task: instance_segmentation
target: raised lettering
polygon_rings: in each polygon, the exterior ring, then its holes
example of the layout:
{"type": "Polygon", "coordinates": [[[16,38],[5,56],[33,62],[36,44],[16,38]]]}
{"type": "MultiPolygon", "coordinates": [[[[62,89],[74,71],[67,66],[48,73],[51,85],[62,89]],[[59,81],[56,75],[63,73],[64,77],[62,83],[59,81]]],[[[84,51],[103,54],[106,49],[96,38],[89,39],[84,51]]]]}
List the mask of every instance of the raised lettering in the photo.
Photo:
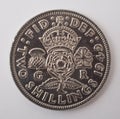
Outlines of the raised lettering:
{"type": "Polygon", "coordinates": [[[64,104],[66,104],[66,100],[63,100],[63,99],[62,95],[58,95],[58,104],[66,105],[64,104]]]}
{"type": "Polygon", "coordinates": [[[87,31],[86,31],[84,35],[88,37],[93,37],[95,35],[95,31],[91,28],[87,31]]]}
{"type": "Polygon", "coordinates": [[[18,71],[18,76],[22,79],[26,79],[28,75],[28,73],[27,69],[23,69],[25,68],[22,69],[18,71]]]}
{"type": "Polygon", "coordinates": [[[31,39],[35,38],[34,37],[33,32],[31,29],[28,29],[25,33],[25,35],[31,39]]]}
{"type": "Polygon", "coordinates": [[[71,27],[75,28],[79,27],[80,21],[76,18],[74,18],[72,17],[70,25],[71,27]]]}
{"type": "Polygon", "coordinates": [[[41,90],[39,86],[36,86],[31,93],[37,97],[35,98],[40,98],[40,97],[44,92],[42,89],[41,90]]]}
{"type": "Polygon", "coordinates": [[[79,70],[80,74],[80,78],[81,80],[86,79],[88,79],[89,78],[87,74],[87,71],[85,70],[79,70]]]}
{"type": "Polygon", "coordinates": [[[32,81],[29,82],[29,83],[25,85],[25,87],[27,90],[31,90],[35,85],[36,84],[32,81]]]}
{"type": "Polygon", "coordinates": [[[54,94],[50,94],[48,102],[51,104],[55,104],[56,102],[56,100],[54,100],[54,94]]]}
{"type": "Polygon", "coordinates": [[[41,29],[45,29],[49,26],[49,22],[45,19],[43,19],[38,22],[41,28],[41,29]]]}
{"type": "Polygon", "coordinates": [[[88,24],[87,24],[84,22],[83,21],[78,29],[79,31],[83,33],[86,32],[87,28],[88,28],[88,24]]]}

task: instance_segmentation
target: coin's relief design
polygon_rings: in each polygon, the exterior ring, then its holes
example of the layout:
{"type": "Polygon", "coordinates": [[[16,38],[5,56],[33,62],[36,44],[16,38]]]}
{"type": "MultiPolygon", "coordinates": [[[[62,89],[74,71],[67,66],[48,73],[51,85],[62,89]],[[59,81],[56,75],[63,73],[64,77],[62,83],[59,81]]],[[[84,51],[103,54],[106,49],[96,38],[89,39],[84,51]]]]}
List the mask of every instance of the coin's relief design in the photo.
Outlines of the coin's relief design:
{"type": "Polygon", "coordinates": [[[108,73],[109,67],[109,49],[106,41],[103,35],[95,25],[85,17],[76,13],[67,11],[61,11],[53,11],[42,14],[44,15],[39,15],[26,24],[21,30],[18,34],[12,48],[11,57],[11,67],[14,78],[16,83],[20,89],[29,99],[38,104],[52,109],[66,109],[74,107],[81,104],[85,102],[93,96],[98,91],[105,81],[108,73]]]}
{"type": "MultiPolygon", "coordinates": [[[[70,89],[74,90],[80,88],[88,88],[88,86],[85,87],[85,84],[81,83],[75,79],[74,79],[70,77],[76,69],[83,68],[92,68],[92,64],[93,58],[92,54],[87,47],[80,47],[75,51],[76,45],[77,47],[79,40],[80,42],[81,37],[77,37],[79,36],[71,29],[66,26],[63,25],[64,21],[64,17],[62,16],[56,16],[56,26],[53,27],[49,29],[44,33],[42,37],[39,37],[40,42],[42,42],[42,44],[44,47],[46,51],[40,48],[32,48],[29,52],[29,53],[31,56],[28,63],[28,68],[39,70],[42,68],[46,68],[48,73],[50,74],[51,78],[49,78],[44,82],[41,85],[42,88],[49,89],[56,89],[56,91],[58,91],[62,93],[68,93],[63,89],[70,89]],[[47,57],[46,58],[44,57],[45,53],[47,53],[47,57]]],[[[82,79],[87,78],[85,77],[81,77],[82,79]]],[[[88,95],[90,92],[89,90],[88,95]]],[[[86,71],[85,69],[84,72],[86,71]]]]}

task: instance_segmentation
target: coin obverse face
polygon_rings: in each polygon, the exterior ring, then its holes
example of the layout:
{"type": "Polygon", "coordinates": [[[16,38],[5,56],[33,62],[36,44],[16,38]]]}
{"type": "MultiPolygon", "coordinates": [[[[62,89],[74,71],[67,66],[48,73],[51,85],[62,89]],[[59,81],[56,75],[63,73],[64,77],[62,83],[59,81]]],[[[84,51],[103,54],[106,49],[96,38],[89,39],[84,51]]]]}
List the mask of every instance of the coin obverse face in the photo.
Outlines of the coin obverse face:
{"type": "Polygon", "coordinates": [[[63,109],[67,109],[75,107],[87,102],[90,99],[100,90],[106,80],[109,71],[110,63],[110,59],[109,48],[106,40],[103,34],[99,28],[90,20],[84,16],[80,14],[71,11],[63,10],[55,10],[53,11],[49,11],[41,14],[35,17],[26,23],[20,30],[16,36],[13,45],[12,44],[11,56],[10,60],[12,73],[14,80],[16,84],[22,93],[30,100],[39,105],[47,108],[60,110],[63,109]]]}

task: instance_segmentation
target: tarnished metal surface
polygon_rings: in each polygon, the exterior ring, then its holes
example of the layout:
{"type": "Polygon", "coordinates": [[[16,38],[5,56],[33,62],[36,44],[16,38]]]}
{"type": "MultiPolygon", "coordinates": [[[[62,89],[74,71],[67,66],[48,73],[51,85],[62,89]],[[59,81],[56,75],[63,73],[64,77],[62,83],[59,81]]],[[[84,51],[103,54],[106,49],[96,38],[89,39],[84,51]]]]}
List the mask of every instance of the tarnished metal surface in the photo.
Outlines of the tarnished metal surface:
{"type": "Polygon", "coordinates": [[[84,103],[93,97],[97,93],[104,83],[107,77],[109,69],[110,61],[109,50],[107,42],[103,34],[97,26],[87,18],[80,14],[71,11],[61,10],[56,10],[54,11],[50,11],[39,15],[35,17],[29,21],[21,28],[16,37],[12,47],[11,54],[11,68],[14,80],[21,91],[26,97],[37,104],[47,108],[56,109],[67,109],[75,107],[80,105],[84,103]]]}

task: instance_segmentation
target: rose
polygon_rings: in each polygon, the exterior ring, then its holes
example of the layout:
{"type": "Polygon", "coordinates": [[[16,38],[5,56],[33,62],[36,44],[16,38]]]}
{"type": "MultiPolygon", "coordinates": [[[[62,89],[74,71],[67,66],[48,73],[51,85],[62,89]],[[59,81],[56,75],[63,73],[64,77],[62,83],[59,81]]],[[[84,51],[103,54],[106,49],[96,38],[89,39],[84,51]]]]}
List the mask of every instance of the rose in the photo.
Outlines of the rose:
{"type": "Polygon", "coordinates": [[[56,49],[50,53],[49,53],[47,58],[46,61],[46,65],[48,73],[52,75],[52,76],[55,75],[53,76],[58,77],[60,76],[65,77],[69,76],[74,72],[75,68],[73,57],[73,55],[69,50],[63,49],[58,49],[60,48],[56,49]]]}

